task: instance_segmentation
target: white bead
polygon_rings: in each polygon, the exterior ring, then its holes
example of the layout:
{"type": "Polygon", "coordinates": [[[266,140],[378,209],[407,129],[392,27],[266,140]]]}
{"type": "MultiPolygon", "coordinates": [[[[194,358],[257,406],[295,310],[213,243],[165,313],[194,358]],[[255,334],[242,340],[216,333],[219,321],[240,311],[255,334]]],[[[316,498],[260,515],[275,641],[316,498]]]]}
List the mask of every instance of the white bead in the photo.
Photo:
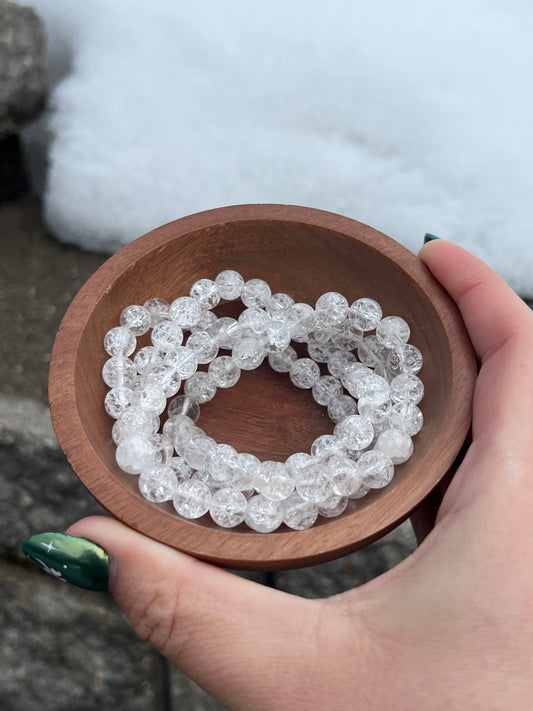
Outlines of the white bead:
{"type": "Polygon", "coordinates": [[[166,464],[141,472],[138,483],[139,489],[144,498],[154,503],[161,503],[172,499],[178,484],[174,469],[166,464]]]}
{"type": "Polygon", "coordinates": [[[211,494],[207,485],[196,479],[190,479],[178,485],[173,498],[173,504],[178,514],[187,519],[197,519],[204,515],[209,509],[211,501],[211,494]]]}
{"type": "Polygon", "coordinates": [[[326,326],[338,326],[346,317],[348,309],[348,302],[344,296],[336,292],[328,292],[319,297],[315,305],[315,309],[319,322],[326,326]]]}
{"type": "Polygon", "coordinates": [[[190,335],[185,346],[189,348],[196,354],[198,364],[207,364],[214,360],[218,353],[218,344],[212,336],[206,331],[196,331],[190,335]]]}
{"type": "Polygon", "coordinates": [[[391,482],[394,472],[394,465],[391,459],[384,453],[378,450],[370,450],[362,453],[358,460],[357,465],[362,474],[364,485],[370,488],[382,488],[391,482]]]}
{"type": "Polygon", "coordinates": [[[244,283],[244,279],[237,271],[231,270],[224,270],[217,275],[215,282],[219,289],[222,298],[226,300],[233,300],[240,297],[244,283]]]}
{"type": "Polygon", "coordinates": [[[387,429],[380,433],[376,441],[375,449],[383,452],[389,456],[394,464],[400,464],[406,462],[411,456],[413,452],[413,444],[410,436],[405,433],[395,429],[387,429]]]}
{"type": "Polygon", "coordinates": [[[130,359],[123,356],[114,356],[107,360],[102,369],[102,377],[104,381],[110,388],[122,386],[129,387],[134,387],[137,376],[137,372],[133,362],[130,359]]]}
{"type": "Polygon", "coordinates": [[[406,321],[400,317],[394,316],[389,316],[382,319],[378,324],[376,328],[376,339],[387,348],[393,348],[400,347],[406,344],[410,335],[410,328],[406,321]]]}
{"type": "Polygon", "coordinates": [[[117,419],[133,404],[134,395],[135,391],[129,388],[123,386],[119,386],[108,391],[104,401],[104,406],[106,411],[112,418],[117,419]]]}
{"type": "Polygon", "coordinates": [[[161,321],[152,330],[151,338],[153,346],[159,351],[166,353],[180,346],[183,341],[183,331],[174,321],[161,321]]]}
{"type": "Polygon", "coordinates": [[[222,488],[213,494],[210,505],[209,512],[212,519],[216,524],[224,528],[232,528],[243,522],[246,514],[248,502],[242,492],[232,488],[222,488]]]}
{"type": "Polygon", "coordinates": [[[215,385],[211,376],[208,372],[203,371],[199,372],[196,372],[187,379],[184,390],[186,395],[190,396],[200,404],[206,403],[213,399],[217,390],[217,386],[215,385]]]}
{"type": "Polygon", "coordinates": [[[243,370],[252,370],[258,367],[264,361],[265,352],[263,347],[259,340],[252,338],[243,338],[232,350],[232,359],[237,366],[243,370]]]}
{"type": "Polygon", "coordinates": [[[326,406],[334,399],[342,394],[342,385],[340,381],[331,375],[324,375],[326,376],[321,376],[313,386],[312,391],[313,397],[316,402],[321,405],[326,406]]]}
{"type": "Polygon", "coordinates": [[[213,382],[216,387],[225,388],[231,387],[237,383],[241,374],[241,370],[230,356],[219,356],[212,361],[208,368],[208,372],[213,382]]]}
{"type": "Polygon", "coordinates": [[[291,366],[297,359],[297,353],[293,347],[290,346],[280,352],[269,353],[268,360],[270,367],[277,372],[289,372],[291,366]]]}
{"type": "Polygon", "coordinates": [[[304,389],[309,389],[313,387],[320,377],[320,369],[317,363],[309,358],[300,358],[295,361],[292,364],[289,371],[289,375],[292,383],[298,387],[304,389]]]}
{"type": "Polygon", "coordinates": [[[169,305],[165,300],[158,298],[151,298],[144,303],[143,306],[150,314],[151,326],[153,328],[159,323],[164,320],[169,320],[169,305]]]}
{"type": "Polygon", "coordinates": [[[191,376],[197,370],[198,364],[198,359],[196,354],[192,349],[187,346],[177,346],[175,349],[165,355],[163,363],[174,368],[181,378],[185,379],[191,376]]]}
{"type": "Polygon", "coordinates": [[[260,533],[268,533],[277,529],[282,522],[283,516],[282,511],[279,504],[268,499],[260,495],[253,497],[248,503],[245,521],[249,528],[260,533]]]}
{"type": "Polygon", "coordinates": [[[403,402],[393,404],[389,415],[388,420],[390,427],[404,432],[410,436],[416,435],[422,427],[423,423],[423,415],[419,408],[415,405],[403,402]]]}
{"type": "Polygon", "coordinates": [[[318,504],[327,499],[334,491],[334,485],[332,480],[328,475],[327,468],[324,462],[320,459],[313,459],[297,471],[295,478],[296,480],[296,490],[302,499],[309,502],[318,504]]]}
{"type": "Polygon", "coordinates": [[[257,479],[256,487],[260,494],[273,501],[281,501],[287,498],[294,490],[294,481],[284,463],[272,461],[266,461],[261,464],[257,479]]]}
{"type": "Polygon", "coordinates": [[[108,354],[112,356],[128,356],[132,354],[136,347],[136,339],[133,333],[128,328],[121,326],[110,329],[106,334],[104,338],[104,347],[108,354]]]}
{"type": "Polygon", "coordinates": [[[149,311],[141,305],[130,305],[121,312],[119,321],[121,326],[127,327],[136,337],[143,335],[151,328],[151,316],[149,311]]]}
{"type": "Polygon", "coordinates": [[[116,460],[119,467],[128,474],[138,474],[142,471],[152,468],[155,463],[155,450],[148,437],[137,434],[121,442],[116,450],[116,460]]]}
{"type": "Polygon", "coordinates": [[[200,279],[193,284],[190,290],[190,297],[197,301],[200,305],[202,309],[211,309],[217,306],[221,299],[221,294],[219,286],[212,280],[208,279],[200,279]]]}
{"type": "Polygon", "coordinates": [[[314,503],[303,500],[296,492],[282,502],[283,522],[290,528],[294,530],[304,530],[310,528],[315,522],[318,516],[318,506],[314,503]]]}
{"type": "Polygon", "coordinates": [[[354,315],[354,322],[362,331],[369,331],[375,329],[382,316],[382,310],[378,302],[369,298],[362,298],[353,302],[350,308],[354,315]]]}
{"type": "Polygon", "coordinates": [[[202,315],[202,309],[197,300],[187,296],[180,297],[173,301],[170,306],[170,316],[173,321],[175,321],[180,328],[188,330],[198,323],[202,315]]]}
{"type": "Polygon", "coordinates": [[[264,280],[255,278],[247,281],[242,288],[241,295],[242,302],[248,307],[255,307],[264,308],[271,297],[271,290],[268,284],[264,280]]]}
{"type": "Polygon", "coordinates": [[[416,375],[404,374],[394,377],[390,384],[390,397],[395,403],[403,402],[416,405],[422,400],[424,393],[424,387],[422,381],[416,375]]]}
{"type": "Polygon", "coordinates": [[[341,440],[347,449],[356,451],[364,449],[370,445],[374,436],[374,428],[372,423],[368,418],[355,414],[349,416],[337,423],[334,429],[335,436],[341,440]]]}

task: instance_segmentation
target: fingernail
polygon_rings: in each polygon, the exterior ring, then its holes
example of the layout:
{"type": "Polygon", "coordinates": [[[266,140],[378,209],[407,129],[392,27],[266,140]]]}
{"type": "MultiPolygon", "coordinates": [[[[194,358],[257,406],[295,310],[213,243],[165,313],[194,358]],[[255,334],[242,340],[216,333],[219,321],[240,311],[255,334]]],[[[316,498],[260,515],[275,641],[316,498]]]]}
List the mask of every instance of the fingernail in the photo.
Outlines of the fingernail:
{"type": "Polygon", "coordinates": [[[86,539],[56,532],[38,534],[30,537],[21,544],[22,552],[32,561],[58,580],[71,583],[79,587],[95,591],[108,591],[110,558],[105,550],[93,542],[86,539]]]}
{"type": "Polygon", "coordinates": [[[435,235],[428,233],[426,233],[424,237],[424,244],[434,240],[438,240],[440,238],[435,235]]]}

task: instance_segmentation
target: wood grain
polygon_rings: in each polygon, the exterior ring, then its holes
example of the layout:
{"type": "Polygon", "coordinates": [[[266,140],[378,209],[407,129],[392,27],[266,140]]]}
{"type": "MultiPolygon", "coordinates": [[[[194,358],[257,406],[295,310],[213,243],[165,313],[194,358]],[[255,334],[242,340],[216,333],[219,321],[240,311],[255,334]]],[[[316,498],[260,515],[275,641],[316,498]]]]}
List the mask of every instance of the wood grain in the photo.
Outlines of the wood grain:
{"type": "MultiPolygon", "coordinates": [[[[112,515],[143,533],[197,557],[228,567],[247,569],[278,569],[312,565],[350,552],[385,534],[403,520],[434,489],[453,463],[469,430],[476,365],[472,347],[456,306],[424,266],[411,252],[378,231],[348,218],[308,208],[274,205],[242,205],[212,210],[171,222],[132,242],[108,260],[81,289],[64,318],[55,341],[50,368],[49,393],[52,418],[59,442],[80,480],[112,515]],[[226,267],[240,271],[245,278],[263,277],[275,291],[286,291],[298,301],[312,303],[325,291],[340,291],[350,302],[365,295],[379,301],[385,313],[403,316],[411,326],[411,341],[425,356],[421,375],[427,391],[421,406],[426,423],[416,439],[413,457],[398,468],[390,486],[353,503],[344,515],[331,521],[325,519],[307,531],[295,532],[284,528],[273,534],[259,534],[244,528],[223,531],[206,517],[194,522],[178,519],[170,504],[156,505],[143,500],[137,489],[137,477],[122,473],[115,464],[110,420],[102,407],[106,389],[99,373],[107,357],[102,345],[104,333],[116,324],[123,307],[157,296],[169,300],[188,293],[193,281],[203,277],[213,278],[226,267]]],[[[295,451],[308,451],[313,438],[333,428],[323,409],[314,403],[310,393],[293,387],[287,375],[275,373],[265,364],[256,371],[244,373],[236,387],[218,391],[213,401],[203,406],[200,424],[210,436],[265,459],[283,460],[295,451]]]]}

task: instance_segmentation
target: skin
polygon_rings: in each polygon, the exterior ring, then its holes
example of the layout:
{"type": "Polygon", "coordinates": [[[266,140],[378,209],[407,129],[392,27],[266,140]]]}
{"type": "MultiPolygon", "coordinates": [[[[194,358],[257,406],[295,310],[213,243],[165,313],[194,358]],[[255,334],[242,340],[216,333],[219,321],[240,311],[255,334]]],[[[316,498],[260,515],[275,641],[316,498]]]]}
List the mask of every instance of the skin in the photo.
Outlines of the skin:
{"type": "MultiPolygon", "coordinates": [[[[489,267],[456,245],[438,239],[425,245],[419,255],[458,304],[481,364],[475,392],[472,442],[440,505],[434,526],[413,554],[390,571],[359,588],[325,600],[306,600],[257,585],[176,552],[107,518],[93,517],[77,522],[68,533],[89,538],[105,547],[113,559],[111,591],[139,636],[148,640],[229,710],[264,711],[343,709],[373,711],[503,711],[530,709],[533,697],[533,473],[531,404],[533,400],[533,313],[489,267]]],[[[428,530],[429,509],[418,517],[418,531],[428,530]]]]}

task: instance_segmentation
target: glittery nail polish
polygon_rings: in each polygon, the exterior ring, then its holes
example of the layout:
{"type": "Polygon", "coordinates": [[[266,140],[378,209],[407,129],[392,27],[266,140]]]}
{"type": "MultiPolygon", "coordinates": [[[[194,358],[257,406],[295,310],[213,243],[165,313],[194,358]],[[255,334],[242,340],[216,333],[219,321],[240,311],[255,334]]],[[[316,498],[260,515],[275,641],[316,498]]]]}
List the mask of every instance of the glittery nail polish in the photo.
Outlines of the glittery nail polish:
{"type": "Polygon", "coordinates": [[[54,532],[35,534],[21,544],[21,549],[26,556],[48,573],[59,580],[70,583],[79,587],[95,591],[108,591],[110,558],[102,547],[87,539],[54,532]]]}

